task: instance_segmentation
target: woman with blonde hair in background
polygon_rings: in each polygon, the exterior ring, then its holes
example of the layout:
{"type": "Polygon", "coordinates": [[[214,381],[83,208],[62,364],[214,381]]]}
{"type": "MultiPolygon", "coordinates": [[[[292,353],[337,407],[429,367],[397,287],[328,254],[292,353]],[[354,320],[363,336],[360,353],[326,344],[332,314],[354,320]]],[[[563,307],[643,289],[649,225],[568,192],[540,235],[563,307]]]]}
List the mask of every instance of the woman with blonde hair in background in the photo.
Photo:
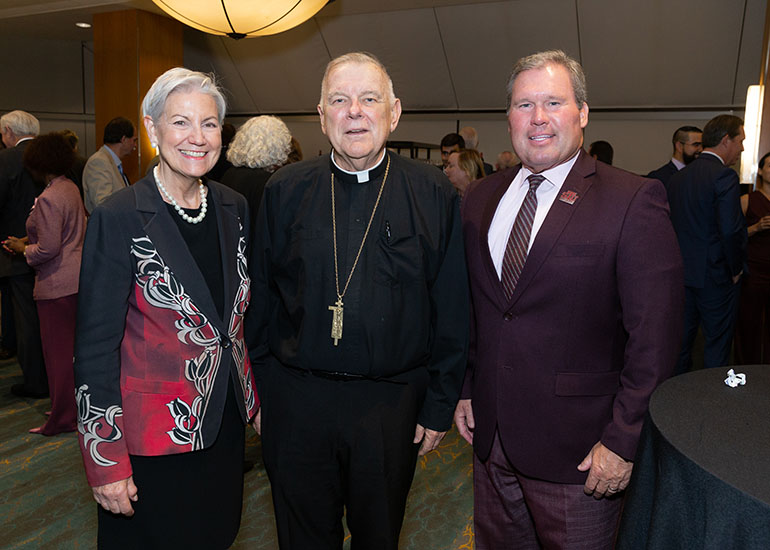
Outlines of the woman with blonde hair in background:
{"type": "Polygon", "coordinates": [[[462,197],[466,189],[471,182],[486,175],[484,171],[483,162],[479,153],[473,149],[462,149],[458,152],[452,152],[448,158],[448,163],[445,172],[450,181],[457,190],[459,195],[462,197]]]}

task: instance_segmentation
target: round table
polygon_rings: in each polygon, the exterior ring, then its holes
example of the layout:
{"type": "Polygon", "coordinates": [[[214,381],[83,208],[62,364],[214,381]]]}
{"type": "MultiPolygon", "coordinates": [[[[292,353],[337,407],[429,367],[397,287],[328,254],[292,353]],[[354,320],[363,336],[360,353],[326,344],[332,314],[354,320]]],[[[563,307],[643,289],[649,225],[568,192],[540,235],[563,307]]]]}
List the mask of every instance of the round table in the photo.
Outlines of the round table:
{"type": "Polygon", "coordinates": [[[746,373],[746,385],[731,388],[724,383],[729,367],[702,370],[688,373],[669,379],[654,392],[641,437],[618,534],[617,549],[770,549],[770,365],[732,367],[736,373],[746,373]]]}

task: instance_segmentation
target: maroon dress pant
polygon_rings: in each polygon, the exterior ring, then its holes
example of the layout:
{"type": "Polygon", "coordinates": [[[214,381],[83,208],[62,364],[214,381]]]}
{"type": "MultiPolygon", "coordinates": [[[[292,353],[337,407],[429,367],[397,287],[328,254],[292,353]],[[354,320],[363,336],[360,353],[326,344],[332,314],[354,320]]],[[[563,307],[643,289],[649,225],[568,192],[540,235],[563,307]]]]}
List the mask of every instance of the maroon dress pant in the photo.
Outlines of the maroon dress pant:
{"type": "Polygon", "coordinates": [[[484,463],[474,454],[474,526],[476,550],[577,550],[612,550],[622,505],[622,496],[597,499],[583,493],[583,485],[562,484],[527,477],[511,465],[505,453],[497,432],[490,455],[484,463]]]}
{"type": "Polygon", "coordinates": [[[77,294],[49,300],[40,300],[36,302],[40,326],[40,332],[51,401],[51,414],[39,433],[49,435],[74,431],[77,426],[77,414],[75,396],[73,363],[77,302],[77,294]]]}

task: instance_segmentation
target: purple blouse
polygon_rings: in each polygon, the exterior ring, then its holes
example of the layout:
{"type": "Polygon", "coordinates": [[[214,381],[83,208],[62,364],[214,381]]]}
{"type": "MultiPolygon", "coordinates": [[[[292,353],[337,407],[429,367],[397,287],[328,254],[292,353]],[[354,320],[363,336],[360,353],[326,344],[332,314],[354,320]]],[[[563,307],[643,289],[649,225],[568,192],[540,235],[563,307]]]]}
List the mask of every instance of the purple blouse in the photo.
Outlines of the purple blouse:
{"type": "Polygon", "coordinates": [[[76,185],[63,175],[53,179],[37,199],[26,221],[26,227],[29,243],[25,251],[27,263],[35,269],[36,275],[33,295],[35,300],[48,300],[76,294],[78,289],[82,250],[86,226],[86,219],[83,203],[76,185]]]}

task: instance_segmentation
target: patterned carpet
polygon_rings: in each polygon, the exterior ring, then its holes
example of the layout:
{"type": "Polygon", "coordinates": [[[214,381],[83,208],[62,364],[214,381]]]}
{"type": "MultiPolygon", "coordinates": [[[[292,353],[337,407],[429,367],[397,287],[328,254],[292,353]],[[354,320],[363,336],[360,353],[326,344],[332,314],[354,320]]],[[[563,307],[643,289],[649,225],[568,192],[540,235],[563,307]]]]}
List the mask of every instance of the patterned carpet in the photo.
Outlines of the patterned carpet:
{"type": "MultiPolygon", "coordinates": [[[[21,399],[10,394],[10,385],[21,382],[21,373],[17,363],[13,360],[0,363],[0,530],[0,549],[88,549],[96,547],[96,506],[86,482],[75,433],[49,437],[26,433],[28,429],[44,424],[44,413],[50,406],[50,400],[21,399]]],[[[400,547],[404,550],[468,550],[473,548],[472,515],[472,451],[453,428],[439,448],[419,461],[408,503],[400,547]]],[[[245,497],[240,533],[232,549],[272,550],[277,548],[269,484],[262,464],[258,437],[248,427],[246,457],[257,464],[245,477],[245,497]]],[[[349,549],[349,538],[343,548],[349,549]]]]}

